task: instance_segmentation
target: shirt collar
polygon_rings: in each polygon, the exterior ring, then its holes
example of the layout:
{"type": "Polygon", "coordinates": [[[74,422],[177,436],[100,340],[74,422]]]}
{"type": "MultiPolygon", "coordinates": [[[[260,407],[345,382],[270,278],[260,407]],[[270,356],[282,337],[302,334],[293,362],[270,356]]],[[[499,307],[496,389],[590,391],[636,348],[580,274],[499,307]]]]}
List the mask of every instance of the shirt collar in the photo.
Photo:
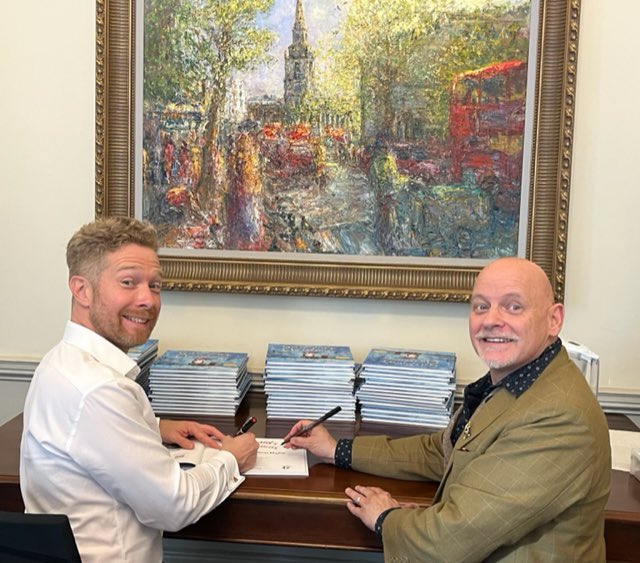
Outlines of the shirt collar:
{"type": "Polygon", "coordinates": [[[66,325],[63,340],[79,348],[95,358],[99,363],[104,364],[118,373],[133,380],[136,378],[140,371],[137,363],[124,352],[106,339],[90,329],[72,321],[68,321],[66,325]]]}
{"type": "Polygon", "coordinates": [[[561,339],[557,338],[554,342],[549,345],[537,358],[528,364],[518,369],[501,380],[498,385],[503,385],[513,396],[518,397],[530,387],[556,356],[560,350],[562,345],[561,339]]]}
{"type": "Polygon", "coordinates": [[[497,389],[503,387],[510,393],[517,398],[533,385],[535,381],[559,352],[562,344],[559,337],[553,342],[538,357],[528,364],[514,371],[495,384],[492,384],[490,372],[474,382],[469,384],[465,387],[462,406],[453,426],[451,436],[451,441],[454,445],[462,432],[464,427],[472,417],[479,405],[497,389]]]}

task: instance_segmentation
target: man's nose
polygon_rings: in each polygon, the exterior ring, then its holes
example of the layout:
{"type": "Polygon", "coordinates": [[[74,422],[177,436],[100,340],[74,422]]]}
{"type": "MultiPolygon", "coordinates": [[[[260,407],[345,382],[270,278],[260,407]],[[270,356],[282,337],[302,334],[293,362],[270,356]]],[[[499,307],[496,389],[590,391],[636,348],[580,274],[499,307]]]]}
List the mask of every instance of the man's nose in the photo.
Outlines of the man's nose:
{"type": "Polygon", "coordinates": [[[490,307],[486,312],[483,318],[484,324],[492,326],[497,325],[503,324],[504,319],[502,313],[498,307],[490,307]]]}
{"type": "Polygon", "coordinates": [[[159,299],[159,295],[156,291],[152,290],[150,286],[145,284],[140,284],[138,288],[137,299],[140,306],[150,307],[156,303],[159,299]]]}

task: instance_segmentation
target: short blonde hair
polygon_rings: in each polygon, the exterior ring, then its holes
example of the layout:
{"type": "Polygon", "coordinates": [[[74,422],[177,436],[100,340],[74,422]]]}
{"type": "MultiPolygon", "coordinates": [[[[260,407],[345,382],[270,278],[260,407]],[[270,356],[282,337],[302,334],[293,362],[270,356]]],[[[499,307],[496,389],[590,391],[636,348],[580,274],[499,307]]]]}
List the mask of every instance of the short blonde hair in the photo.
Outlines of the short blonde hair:
{"type": "Polygon", "coordinates": [[[133,218],[120,216],[100,219],[82,226],[72,237],[67,244],[66,259],[70,278],[75,275],[80,275],[95,280],[99,277],[105,255],[114,251],[128,244],[135,244],[158,251],[158,242],[156,229],[151,223],[133,218]]]}

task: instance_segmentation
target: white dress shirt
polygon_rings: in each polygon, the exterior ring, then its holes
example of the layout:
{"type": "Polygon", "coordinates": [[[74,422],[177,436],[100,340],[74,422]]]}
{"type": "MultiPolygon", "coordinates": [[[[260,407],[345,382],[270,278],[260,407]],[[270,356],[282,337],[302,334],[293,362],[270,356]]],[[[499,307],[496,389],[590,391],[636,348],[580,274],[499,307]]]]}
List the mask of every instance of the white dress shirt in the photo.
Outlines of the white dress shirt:
{"type": "Polygon", "coordinates": [[[156,417],[142,388],[134,380],[140,370],[133,360],[109,342],[92,331],[73,322],[68,322],[61,342],[48,352],[36,370],[26,398],[20,461],[20,485],[27,513],[63,513],[68,515],[84,563],[127,561],[138,563],[162,562],[162,530],[174,531],[194,522],[224,500],[243,480],[234,457],[230,452],[211,450],[203,464],[185,472],[163,446],[156,417]]]}

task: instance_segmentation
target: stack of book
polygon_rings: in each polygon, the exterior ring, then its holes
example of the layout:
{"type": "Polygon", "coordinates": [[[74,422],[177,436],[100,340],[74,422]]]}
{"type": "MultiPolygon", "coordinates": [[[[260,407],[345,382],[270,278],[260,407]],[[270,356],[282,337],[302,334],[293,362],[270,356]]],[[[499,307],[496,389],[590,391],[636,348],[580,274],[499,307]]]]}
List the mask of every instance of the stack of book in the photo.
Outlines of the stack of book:
{"type": "Polygon", "coordinates": [[[150,394],[150,366],[157,356],[158,350],[158,340],[154,339],[149,339],[148,341],[138,346],[129,349],[128,354],[138,365],[141,370],[136,378],[136,381],[144,390],[148,397],[150,394]]]}
{"type": "Polygon", "coordinates": [[[428,426],[438,428],[445,427],[449,422],[451,417],[455,391],[455,372],[456,358],[455,353],[386,348],[375,348],[370,351],[363,363],[360,372],[361,384],[356,394],[361,406],[361,417],[363,422],[378,422],[428,426]]]}
{"type": "Polygon", "coordinates": [[[247,370],[248,355],[244,353],[174,350],[168,350],[151,365],[150,372],[151,404],[156,413],[214,415],[233,416],[250,387],[251,380],[247,370]]]}
{"type": "Polygon", "coordinates": [[[264,379],[265,385],[267,418],[282,419],[318,418],[337,405],[343,409],[331,420],[354,421],[356,402],[354,394],[354,383],[356,375],[355,363],[349,347],[340,346],[269,344],[266,358],[264,379]]]}

